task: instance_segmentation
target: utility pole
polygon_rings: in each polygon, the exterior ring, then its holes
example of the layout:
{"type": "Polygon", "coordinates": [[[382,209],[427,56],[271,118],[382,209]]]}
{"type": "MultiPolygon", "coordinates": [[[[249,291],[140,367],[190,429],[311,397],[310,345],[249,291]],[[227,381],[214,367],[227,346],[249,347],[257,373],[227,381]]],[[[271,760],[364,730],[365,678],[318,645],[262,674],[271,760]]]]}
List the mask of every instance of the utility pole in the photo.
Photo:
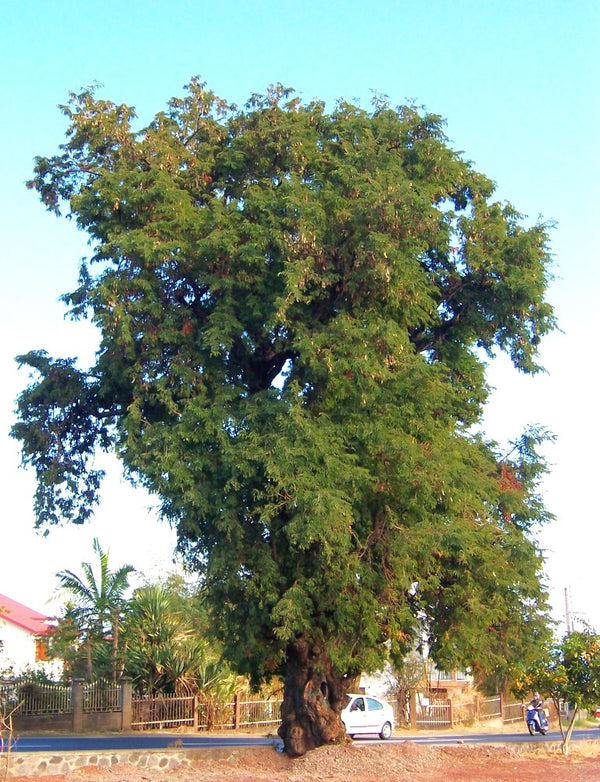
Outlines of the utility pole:
{"type": "Polygon", "coordinates": [[[564,591],[565,601],[565,616],[567,636],[572,632],[571,616],[570,612],[569,595],[569,588],[565,587],[564,591]]]}

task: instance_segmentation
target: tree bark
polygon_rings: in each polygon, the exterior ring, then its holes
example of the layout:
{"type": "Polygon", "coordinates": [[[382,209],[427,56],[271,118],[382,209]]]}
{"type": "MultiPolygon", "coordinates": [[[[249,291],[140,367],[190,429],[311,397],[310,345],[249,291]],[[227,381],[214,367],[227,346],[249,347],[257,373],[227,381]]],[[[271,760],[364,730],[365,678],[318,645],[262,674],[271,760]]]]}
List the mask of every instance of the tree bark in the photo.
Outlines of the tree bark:
{"type": "Polygon", "coordinates": [[[311,646],[305,640],[301,639],[289,645],[286,650],[286,676],[284,686],[284,697],[282,707],[282,722],[277,732],[283,741],[286,753],[292,757],[298,757],[310,750],[325,744],[342,743],[346,737],[344,726],[340,718],[340,714],[345,705],[345,698],[348,681],[334,670],[328,655],[322,648],[316,645],[311,646]]]}
{"type": "Polygon", "coordinates": [[[94,678],[94,674],[92,656],[92,643],[91,638],[90,631],[89,628],[87,632],[86,643],[86,653],[87,671],[88,681],[92,682],[94,678]]]}
{"type": "Polygon", "coordinates": [[[570,746],[570,741],[574,727],[576,719],[578,715],[579,711],[579,705],[574,703],[574,708],[566,733],[563,734],[563,739],[561,747],[562,752],[565,756],[569,756],[570,746]]]}
{"type": "Polygon", "coordinates": [[[112,628],[112,680],[113,684],[116,684],[118,679],[117,671],[118,659],[119,631],[119,617],[117,612],[113,617],[112,628]]]}

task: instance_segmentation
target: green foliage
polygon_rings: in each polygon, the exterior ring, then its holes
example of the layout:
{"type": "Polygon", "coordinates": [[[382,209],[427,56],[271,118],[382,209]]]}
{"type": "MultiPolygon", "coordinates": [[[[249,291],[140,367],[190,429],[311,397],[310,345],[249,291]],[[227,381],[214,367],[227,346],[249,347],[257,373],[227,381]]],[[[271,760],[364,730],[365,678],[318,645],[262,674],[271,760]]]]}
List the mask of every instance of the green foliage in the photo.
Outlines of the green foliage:
{"type": "Polygon", "coordinates": [[[544,657],[523,670],[517,685],[517,694],[523,695],[530,691],[536,690],[545,694],[557,701],[563,700],[575,707],[587,709],[595,708],[600,702],[600,635],[590,631],[574,631],[565,636],[561,642],[551,645],[544,657]]]}
{"type": "Polygon", "coordinates": [[[341,101],[329,114],[322,103],[303,104],[291,91],[277,85],[238,111],[193,79],[184,98],[174,100],[144,129],[133,128],[134,109],[98,100],[90,90],[74,96],[63,109],[70,127],[58,155],[38,158],[31,185],[51,211],[66,210],[90,237],[94,253],[81,267],[79,287],[64,297],[74,318],[90,316],[101,331],[101,348],[89,372],[76,370],[72,360],[53,361],[37,350],[19,358],[35,372],[30,386],[21,394],[13,435],[22,441],[24,462],[38,472],[38,523],[86,519],[97,497],[98,474],[90,474],[89,456],[112,443],[130,475],[162,499],[162,514],[177,526],[180,548],[202,577],[229,660],[256,682],[282,672],[287,644],[300,640],[313,648],[325,647],[337,674],[349,677],[380,665],[390,641],[392,658],[401,661],[424,627],[433,655],[442,667],[485,665],[498,675],[528,646],[527,623],[542,629],[546,607],[539,550],[529,532],[547,517],[536,488],[545,466],[538,452],[547,434],[532,429],[509,455],[476,433],[487,394],[484,357],[504,349],[520,371],[535,372],[538,342],[555,324],[545,296],[549,277],[547,225],[526,226],[512,206],[493,201],[493,184],[448,145],[440,118],[409,105],[395,110],[379,99],[371,112],[341,101]]]}
{"type": "Polygon", "coordinates": [[[191,593],[178,581],[172,580],[164,584],[153,584],[137,589],[129,604],[123,633],[127,648],[125,674],[131,677],[136,690],[153,695],[157,693],[184,693],[201,691],[206,694],[219,693],[235,679],[214,648],[210,647],[206,639],[207,631],[207,617],[198,605],[198,596],[191,593]]]}
{"type": "Polygon", "coordinates": [[[426,676],[426,663],[422,654],[416,651],[411,651],[404,659],[401,665],[394,670],[390,670],[391,676],[388,676],[388,686],[386,694],[387,699],[395,697],[398,703],[401,725],[408,725],[410,720],[410,695],[415,692],[426,676]]]}
{"type": "Polygon", "coordinates": [[[134,568],[126,564],[111,572],[109,565],[109,553],[102,550],[98,540],[94,538],[93,547],[98,563],[83,562],[81,576],[68,569],[57,573],[59,589],[73,599],[65,607],[64,615],[53,632],[51,650],[54,656],[63,659],[71,675],[81,675],[85,660],[85,675],[87,679],[106,678],[115,681],[122,671],[122,651],[119,646],[119,629],[125,604],[124,595],[129,586],[128,579],[134,568]]]}
{"type": "Polygon", "coordinates": [[[106,672],[103,665],[101,670],[97,671],[98,665],[94,665],[94,660],[97,656],[98,644],[86,644],[85,631],[81,624],[81,618],[79,610],[70,600],[61,608],[61,616],[56,618],[56,624],[49,639],[49,654],[51,658],[62,661],[63,666],[62,679],[94,679],[105,678],[106,672]],[[90,648],[92,661],[91,672],[88,658],[88,648],[90,648]]]}
{"type": "Polygon", "coordinates": [[[515,693],[523,697],[532,691],[538,691],[554,700],[560,718],[559,704],[564,701],[571,708],[571,719],[567,729],[563,730],[562,719],[560,724],[563,737],[563,751],[568,754],[569,740],[580,709],[595,709],[600,702],[600,635],[590,630],[570,632],[560,641],[547,646],[543,655],[522,669],[515,686],[515,693]]]}
{"type": "MultiPolygon", "coordinates": [[[[237,685],[237,679],[222,658],[220,646],[208,641],[209,619],[200,593],[186,584],[180,577],[172,576],[164,583],[148,584],[135,590],[127,601],[122,595],[114,602],[115,590],[98,585],[110,584],[114,575],[107,568],[102,579],[96,580],[87,563],[83,563],[89,588],[82,589],[83,579],[77,579],[69,591],[77,600],[66,604],[51,637],[51,655],[64,661],[64,675],[69,678],[111,679],[117,659],[117,674],[131,677],[135,690],[149,695],[201,693],[205,699],[227,700],[237,685]],[[118,612],[117,636],[113,633],[118,612]]],[[[60,575],[62,587],[76,578],[68,570],[60,575]]],[[[102,551],[103,561],[107,566],[107,555],[102,551]]]]}
{"type": "Polygon", "coordinates": [[[10,668],[0,671],[0,678],[8,680],[14,684],[28,683],[45,684],[52,683],[52,680],[43,668],[27,666],[16,673],[10,668]]]}
{"type": "Polygon", "coordinates": [[[13,426],[13,435],[22,441],[23,461],[36,463],[37,484],[35,497],[36,527],[58,523],[62,519],[82,524],[89,519],[97,500],[97,494],[104,472],[91,466],[97,448],[108,449],[110,440],[106,422],[98,413],[98,406],[94,388],[98,384],[76,369],[74,360],[51,360],[44,351],[33,351],[16,359],[36,371],[39,380],[19,399],[19,415],[22,420],[13,426]]]}

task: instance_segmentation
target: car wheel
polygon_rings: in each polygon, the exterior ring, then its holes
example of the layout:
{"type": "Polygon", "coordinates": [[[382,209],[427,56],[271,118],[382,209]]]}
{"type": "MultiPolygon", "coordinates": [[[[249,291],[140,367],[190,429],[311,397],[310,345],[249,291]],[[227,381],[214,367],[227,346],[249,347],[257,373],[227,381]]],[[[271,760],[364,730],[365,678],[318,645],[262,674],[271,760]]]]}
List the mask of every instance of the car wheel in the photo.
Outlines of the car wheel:
{"type": "Polygon", "coordinates": [[[382,727],[379,735],[382,740],[386,740],[390,738],[392,734],[392,727],[390,723],[386,722],[382,727]]]}

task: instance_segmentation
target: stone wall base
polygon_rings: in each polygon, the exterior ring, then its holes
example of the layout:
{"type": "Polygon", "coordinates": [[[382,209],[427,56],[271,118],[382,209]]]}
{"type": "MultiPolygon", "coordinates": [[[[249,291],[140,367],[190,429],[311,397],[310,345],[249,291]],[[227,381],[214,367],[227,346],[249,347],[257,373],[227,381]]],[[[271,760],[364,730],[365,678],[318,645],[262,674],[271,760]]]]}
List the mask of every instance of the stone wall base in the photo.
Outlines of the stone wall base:
{"type": "Polygon", "coordinates": [[[0,779],[24,776],[46,776],[64,774],[81,767],[114,768],[121,765],[131,765],[157,772],[167,771],[179,766],[190,766],[192,761],[200,758],[211,759],[227,759],[235,757],[252,749],[251,747],[235,748],[216,747],[204,748],[150,750],[119,750],[100,752],[81,751],[64,753],[18,752],[4,753],[0,755],[0,779]],[[8,774],[5,766],[8,761],[8,774]]]}

